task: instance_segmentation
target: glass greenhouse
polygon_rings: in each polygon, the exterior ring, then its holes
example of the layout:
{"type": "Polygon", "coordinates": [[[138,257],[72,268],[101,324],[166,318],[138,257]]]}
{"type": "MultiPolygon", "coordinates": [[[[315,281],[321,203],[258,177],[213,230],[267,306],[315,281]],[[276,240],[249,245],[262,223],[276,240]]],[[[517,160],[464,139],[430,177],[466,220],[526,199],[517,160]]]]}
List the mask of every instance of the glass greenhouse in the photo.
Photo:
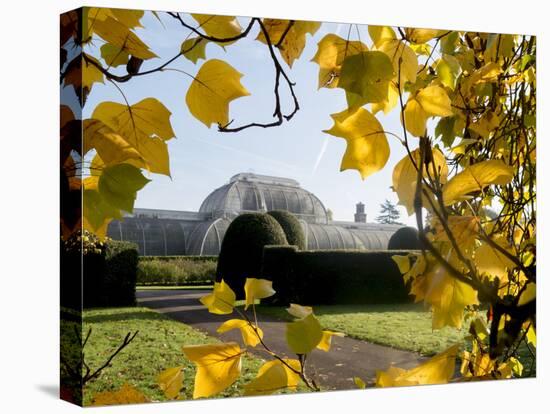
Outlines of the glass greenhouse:
{"type": "Polygon", "coordinates": [[[316,195],[299,186],[298,182],[292,179],[247,173],[241,173],[231,177],[229,182],[210,193],[202,203],[198,212],[149,209],[134,209],[134,213],[126,216],[123,220],[111,222],[108,229],[108,236],[116,240],[130,241],[137,244],[141,255],[218,255],[224,235],[231,221],[240,214],[248,212],[264,212],[272,210],[285,210],[294,214],[302,224],[307,241],[307,246],[309,250],[330,249],[386,249],[391,235],[402,226],[366,223],[366,215],[362,213],[364,208],[362,202],[357,205],[358,213],[353,222],[329,221],[326,208],[316,195]]]}

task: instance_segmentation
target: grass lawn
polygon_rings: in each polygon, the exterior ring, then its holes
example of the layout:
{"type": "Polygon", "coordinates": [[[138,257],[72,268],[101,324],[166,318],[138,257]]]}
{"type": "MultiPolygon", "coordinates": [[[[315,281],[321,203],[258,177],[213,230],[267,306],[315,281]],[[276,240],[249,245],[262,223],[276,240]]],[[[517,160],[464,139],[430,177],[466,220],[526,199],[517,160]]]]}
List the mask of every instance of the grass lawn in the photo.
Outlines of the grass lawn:
{"type": "MultiPolygon", "coordinates": [[[[439,352],[460,341],[468,334],[468,326],[464,326],[461,330],[446,327],[440,330],[432,330],[431,313],[423,308],[423,304],[399,304],[397,305],[348,305],[314,306],[314,311],[324,328],[342,332],[351,337],[401,349],[415,351],[425,355],[432,355],[439,352]]],[[[283,307],[258,306],[257,311],[286,320],[293,319],[283,307]]]]}
{"type": "MultiPolygon", "coordinates": [[[[131,308],[101,309],[84,311],[84,333],[92,327],[92,333],[85,350],[85,359],[92,369],[101,365],[115,349],[129,331],[139,330],[138,337],[113,360],[112,365],[104,370],[99,378],[88,383],[85,390],[84,403],[90,404],[93,393],[116,390],[127,382],[142,391],[150,400],[161,401],[166,400],[156,383],[156,377],[163,369],[183,365],[185,380],[185,397],[191,400],[195,370],[194,365],[185,359],[181,349],[182,345],[200,344],[217,342],[218,341],[182,323],[169,319],[161,314],[146,308],[133,307],[131,308]]],[[[243,385],[254,378],[263,361],[259,358],[246,356],[243,361],[241,379],[218,396],[238,396],[243,385]]]]}

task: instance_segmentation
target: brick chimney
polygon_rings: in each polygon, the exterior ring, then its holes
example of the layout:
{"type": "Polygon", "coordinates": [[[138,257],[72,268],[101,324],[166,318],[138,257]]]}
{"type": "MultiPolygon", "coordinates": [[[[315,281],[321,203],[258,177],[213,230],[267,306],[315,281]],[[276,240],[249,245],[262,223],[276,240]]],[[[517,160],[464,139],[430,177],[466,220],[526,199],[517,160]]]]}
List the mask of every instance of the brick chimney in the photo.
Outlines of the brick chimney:
{"type": "Polygon", "coordinates": [[[366,223],[366,219],[367,217],[365,211],[365,205],[361,202],[360,202],[356,204],[356,212],[354,216],[354,221],[357,223],[366,223]]]}

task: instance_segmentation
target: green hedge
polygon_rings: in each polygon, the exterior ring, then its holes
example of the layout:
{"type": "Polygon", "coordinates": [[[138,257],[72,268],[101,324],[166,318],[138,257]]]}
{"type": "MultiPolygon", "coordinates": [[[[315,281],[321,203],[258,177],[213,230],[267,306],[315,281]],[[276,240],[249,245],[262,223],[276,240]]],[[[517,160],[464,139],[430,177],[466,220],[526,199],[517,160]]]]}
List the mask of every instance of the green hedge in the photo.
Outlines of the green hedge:
{"type": "Polygon", "coordinates": [[[103,306],[133,306],[136,302],[135,292],[138,264],[139,259],[138,246],[132,242],[110,240],[106,245],[105,264],[105,274],[103,282],[103,306]]]}
{"type": "Polygon", "coordinates": [[[209,284],[215,280],[217,261],[217,257],[213,256],[208,256],[209,260],[198,260],[197,258],[207,256],[159,256],[157,257],[141,257],[138,266],[138,277],[137,282],[141,285],[186,285],[209,284]]]}
{"type": "Polygon", "coordinates": [[[410,251],[387,251],[329,250],[307,251],[299,251],[293,246],[265,246],[264,251],[262,277],[273,281],[273,287],[277,293],[270,302],[286,306],[289,302],[305,305],[334,304],[358,304],[399,303],[411,301],[407,290],[397,266],[391,257],[397,254],[406,254],[410,251]]]}
{"type": "Polygon", "coordinates": [[[267,214],[273,217],[281,226],[285,234],[288,244],[297,246],[299,250],[303,250],[307,248],[306,243],[306,238],[302,227],[298,219],[291,213],[287,211],[283,210],[275,210],[267,212],[267,214]]]}
{"type": "Polygon", "coordinates": [[[259,277],[262,266],[263,247],[267,245],[276,245],[287,244],[285,233],[279,223],[270,215],[263,213],[245,213],[235,218],[229,226],[225,234],[218,259],[217,276],[218,281],[222,279],[235,291],[238,299],[244,298],[244,284],[247,277],[259,277]]]}
{"type": "Polygon", "coordinates": [[[420,249],[421,247],[417,229],[413,227],[404,227],[397,230],[391,237],[388,243],[388,250],[403,250],[420,249]]]}

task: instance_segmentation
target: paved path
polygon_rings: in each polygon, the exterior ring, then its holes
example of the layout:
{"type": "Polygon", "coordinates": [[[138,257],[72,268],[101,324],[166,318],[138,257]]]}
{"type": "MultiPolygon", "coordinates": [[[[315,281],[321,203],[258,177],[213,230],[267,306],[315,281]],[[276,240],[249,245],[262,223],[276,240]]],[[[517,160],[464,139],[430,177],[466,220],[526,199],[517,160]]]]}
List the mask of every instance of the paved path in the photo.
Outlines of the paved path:
{"type": "MultiPolygon", "coordinates": [[[[376,370],[385,370],[392,364],[404,368],[409,368],[418,364],[423,359],[419,354],[400,350],[346,337],[333,337],[331,351],[327,352],[315,349],[308,358],[308,366],[320,385],[333,390],[354,389],[353,377],[358,376],[369,383],[374,381],[376,370]]],[[[206,308],[197,300],[209,291],[195,290],[150,290],[137,292],[138,303],[142,306],[149,307],[208,334],[226,341],[234,341],[243,343],[238,329],[220,335],[215,331],[221,323],[228,319],[238,317],[234,315],[217,315],[209,313],[206,308]]],[[[258,324],[264,332],[265,343],[275,352],[290,357],[296,357],[289,351],[285,337],[286,327],[284,322],[269,316],[258,314],[258,324]]],[[[258,355],[265,358],[265,354],[257,350],[258,355]]]]}

